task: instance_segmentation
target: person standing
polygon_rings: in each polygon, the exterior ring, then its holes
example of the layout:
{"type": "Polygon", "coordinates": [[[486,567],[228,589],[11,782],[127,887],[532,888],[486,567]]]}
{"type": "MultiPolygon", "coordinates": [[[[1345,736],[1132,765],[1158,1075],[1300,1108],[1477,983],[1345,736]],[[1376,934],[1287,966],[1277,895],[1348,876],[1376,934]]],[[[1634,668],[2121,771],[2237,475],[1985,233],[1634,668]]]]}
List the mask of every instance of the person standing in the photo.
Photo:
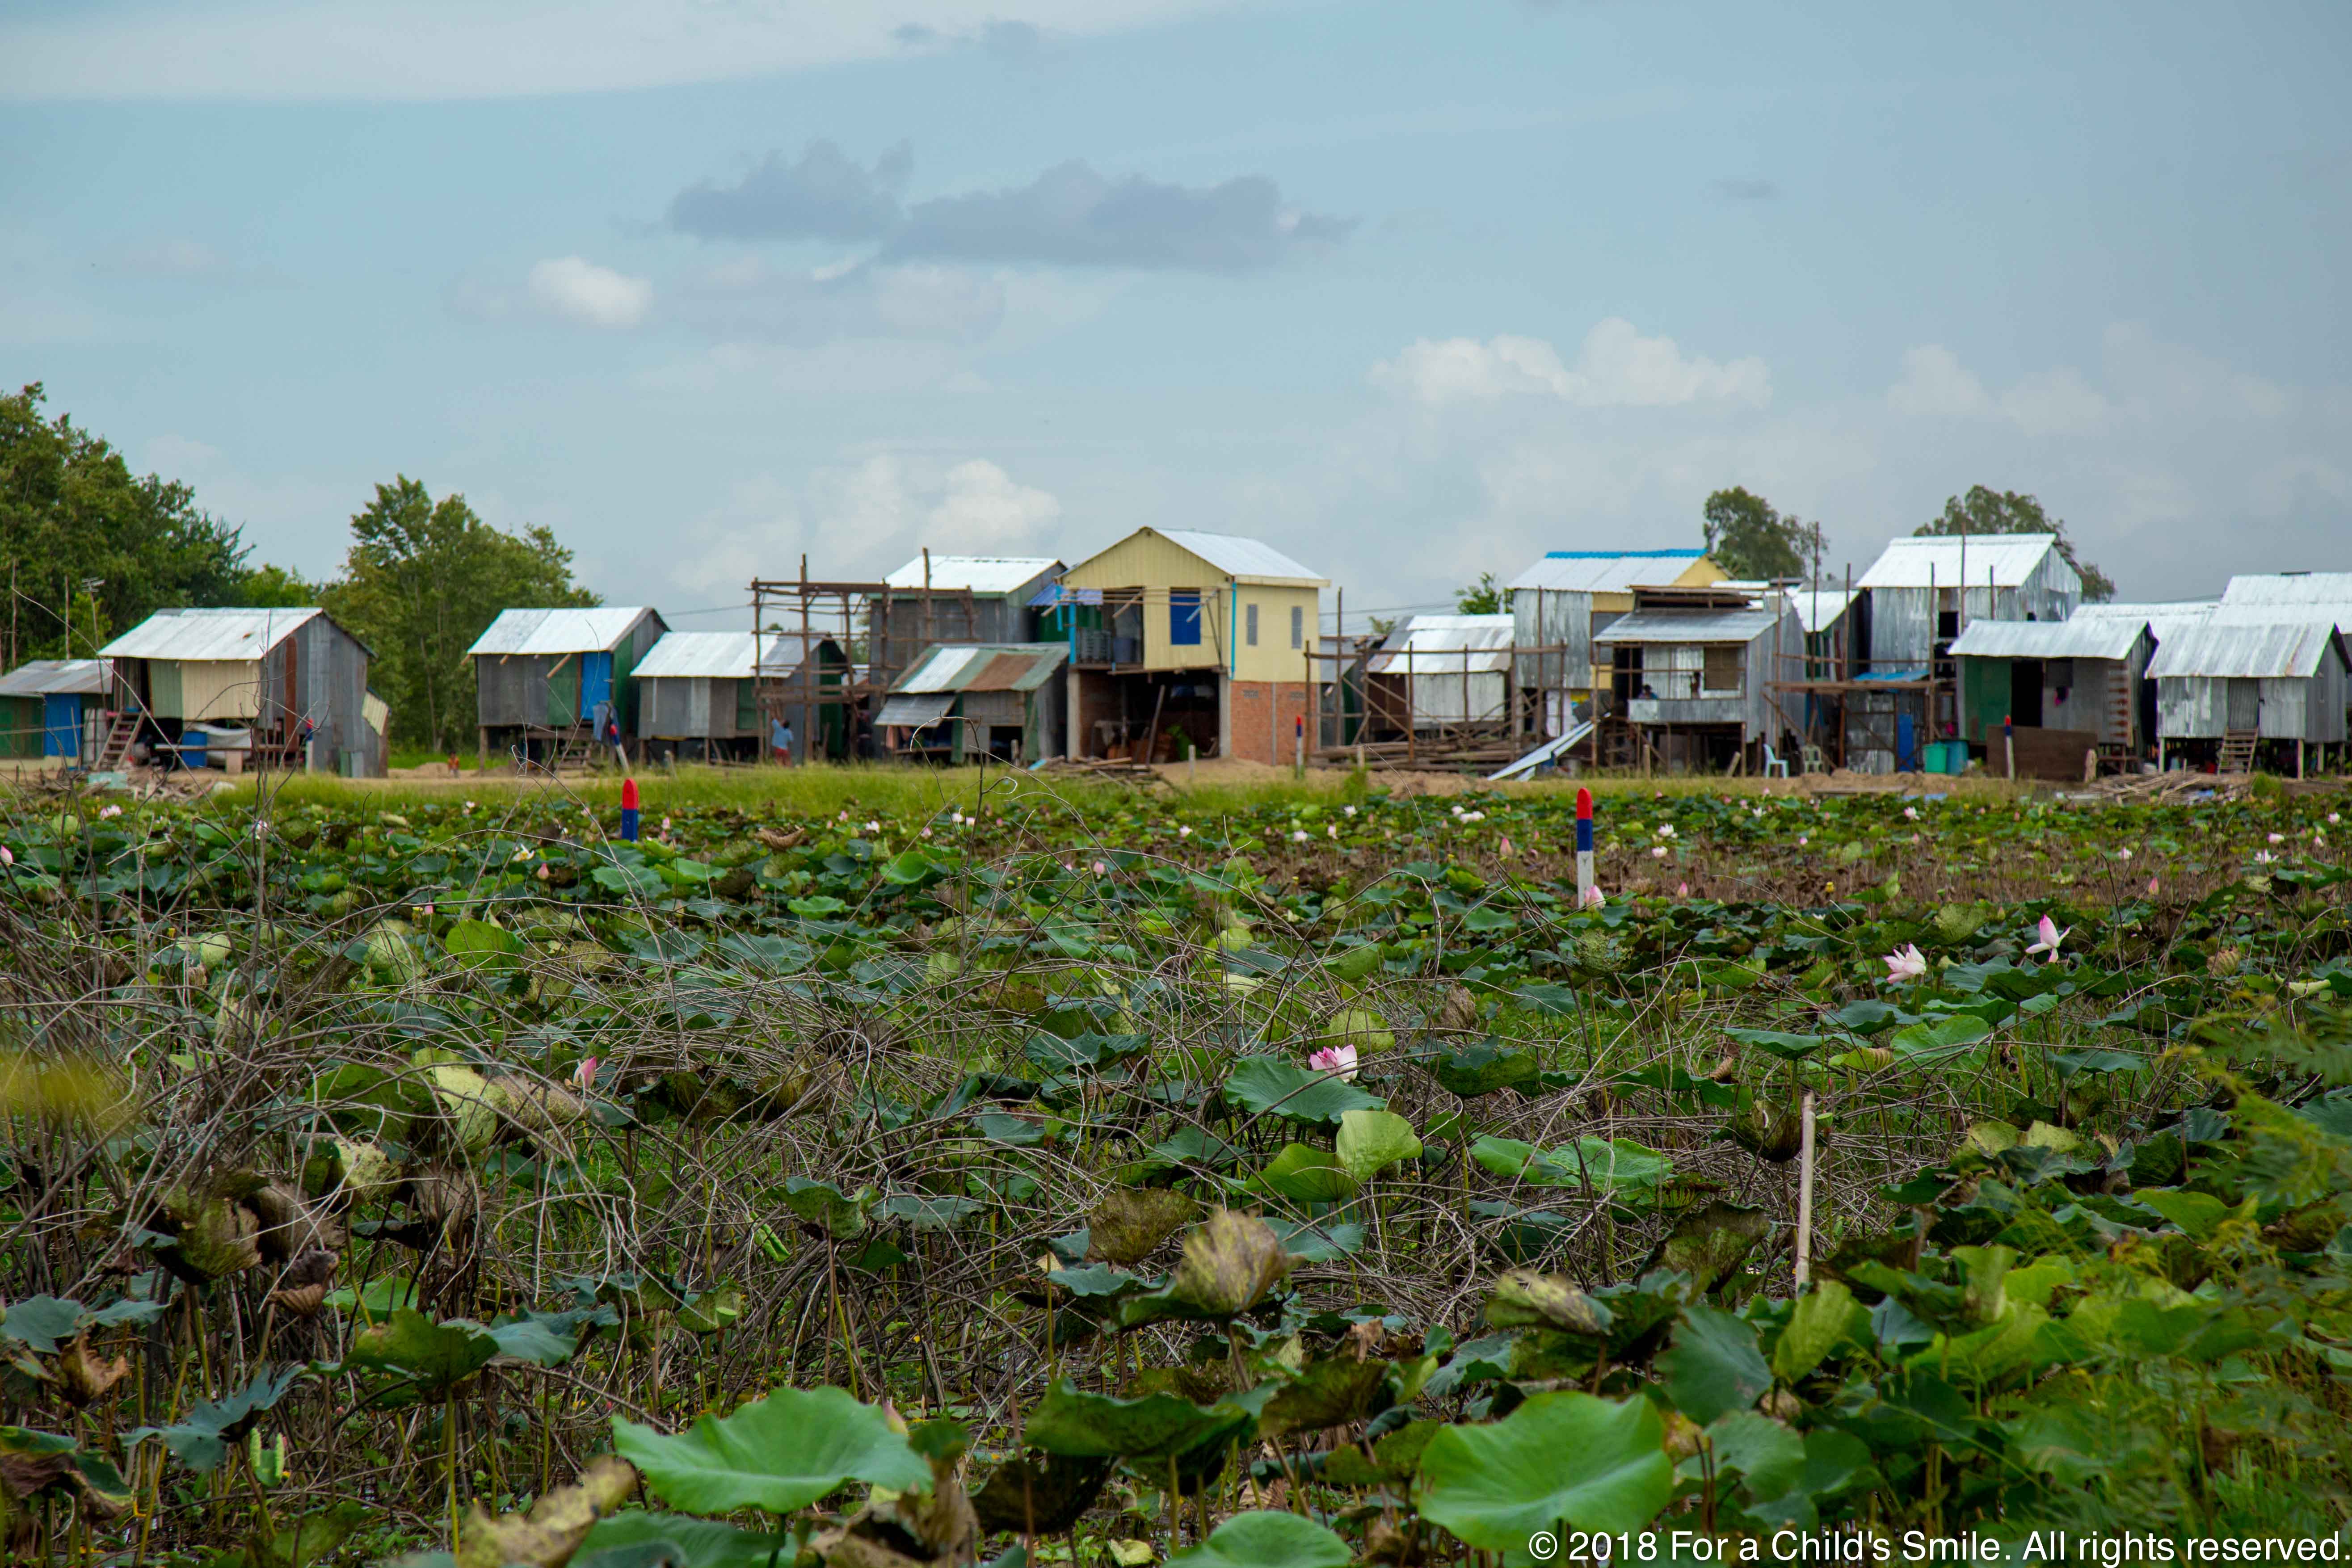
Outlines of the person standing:
{"type": "Polygon", "coordinates": [[[789,766],[793,764],[793,732],[788,719],[779,717],[772,723],[772,747],[776,762],[781,765],[789,766]]]}

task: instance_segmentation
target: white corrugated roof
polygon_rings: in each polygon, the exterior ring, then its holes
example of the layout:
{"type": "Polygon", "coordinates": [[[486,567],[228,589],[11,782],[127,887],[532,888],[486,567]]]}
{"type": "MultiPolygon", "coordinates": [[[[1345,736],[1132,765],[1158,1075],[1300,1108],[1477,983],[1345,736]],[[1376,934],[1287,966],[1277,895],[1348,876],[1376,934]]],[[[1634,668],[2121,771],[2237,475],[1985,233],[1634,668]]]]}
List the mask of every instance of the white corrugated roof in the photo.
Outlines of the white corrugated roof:
{"type": "Polygon", "coordinates": [[[2226,606],[2262,605],[2339,605],[2352,603],[2352,573],[2299,573],[2232,575],[2225,588],[2220,603],[2226,606]]]}
{"type": "Polygon", "coordinates": [[[467,651],[467,656],[551,655],[599,651],[614,648],[647,608],[641,606],[602,606],[592,608],[514,608],[502,611],[467,651]]]}
{"type": "Polygon", "coordinates": [[[1550,592],[1626,593],[1636,587],[1671,587],[1705,553],[1699,549],[1618,552],[1552,552],[1534,563],[1506,585],[1509,590],[1538,589],[1550,592]]]}
{"type": "MultiPolygon", "coordinates": [[[[753,676],[758,647],[757,638],[751,632],[668,632],[665,633],[631,673],[637,678],[747,679],[753,676]]],[[[772,666],[785,656],[777,651],[769,661],[772,666]]]]}
{"type": "Polygon", "coordinates": [[[1505,671],[1510,667],[1512,647],[1515,640],[1515,617],[1506,615],[1416,615],[1391,631],[1367,663],[1369,674],[1427,674],[1505,671]]]}
{"type": "Polygon", "coordinates": [[[93,658],[68,660],[45,659],[29,661],[0,678],[0,696],[26,697],[58,694],[95,694],[106,691],[110,675],[106,661],[93,658]]]}
{"type": "MultiPolygon", "coordinates": [[[[973,594],[1000,595],[1014,593],[1044,575],[1057,574],[1064,564],[1055,557],[1008,557],[947,555],[933,552],[929,561],[929,584],[935,590],[968,590],[973,594]]],[[[888,574],[885,581],[893,589],[921,590],[926,584],[925,561],[920,555],[888,574]]]]}
{"type": "Polygon", "coordinates": [[[2083,604],[2074,609],[2069,619],[2079,621],[2124,619],[2147,624],[2160,643],[2206,622],[2217,607],[2215,600],[2168,602],[2083,604]]]}
{"type": "Polygon", "coordinates": [[[1833,625],[1858,595],[1859,590],[1801,587],[1788,589],[1784,595],[1808,634],[1820,632],[1833,625]]]}
{"type": "Polygon", "coordinates": [[[309,620],[324,613],[317,607],[288,608],[196,608],[160,611],[99,650],[101,658],[187,661],[247,661],[259,658],[309,620]]]}
{"type": "Polygon", "coordinates": [[[1769,631],[1779,619],[1779,613],[1771,609],[1692,609],[1650,608],[1624,615],[1592,635],[1594,643],[1689,644],[1701,643],[1748,642],[1769,631]]]}
{"type": "Polygon", "coordinates": [[[1258,540],[1238,536],[1187,530],[1164,530],[1162,536],[1209,563],[1237,582],[1262,585],[1315,587],[1328,586],[1328,580],[1307,566],[1258,540]]]}
{"type": "Polygon", "coordinates": [[[2012,621],[1986,619],[1972,621],[1950,646],[1950,654],[1965,657],[2031,659],[2079,658],[2125,660],[2147,626],[2147,620],[2118,616],[2077,618],[2062,621],[2012,621]]]}
{"type": "Polygon", "coordinates": [[[2329,619],[2282,620],[2274,615],[2245,616],[2219,610],[2202,625],[2187,629],[2160,644],[2147,671],[2151,677],[2222,678],[2238,679],[2306,677],[2315,672],[2330,646],[2341,646],[2335,626],[2329,619]]]}
{"type": "Polygon", "coordinates": [[[977,645],[941,645],[929,650],[923,662],[911,670],[896,684],[893,689],[901,692],[928,693],[956,690],[960,689],[956,677],[976,659],[991,656],[994,650],[977,645]]]}
{"type": "Polygon", "coordinates": [[[1894,539],[1875,563],[1856,582],[1857,588],[1925,588],[1932,584],[1939,588],[1960,585],[1964,568],[1967,587],[2021,587],[2055,545],[2054,534],[1987,534],[1969,536],[1911,536],[1894,539]]]}

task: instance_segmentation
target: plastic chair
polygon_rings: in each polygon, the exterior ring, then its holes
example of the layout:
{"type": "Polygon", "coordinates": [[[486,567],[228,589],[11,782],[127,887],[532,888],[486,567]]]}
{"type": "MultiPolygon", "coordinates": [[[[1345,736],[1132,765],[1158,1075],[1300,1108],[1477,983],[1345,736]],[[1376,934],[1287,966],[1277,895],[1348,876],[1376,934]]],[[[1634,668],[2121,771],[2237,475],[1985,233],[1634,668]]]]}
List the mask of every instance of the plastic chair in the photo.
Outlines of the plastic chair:
{"type": "Polygon", "coordinates": [[[1807,773],[1824,773],[1828,771],[1823,752],[1817,744],[1807,743],[1801,749],[1801,760],[1807,773]]]}
{"type": "Polygon", "coordinates": [[[1780,756],[1768,741],[1762,744],[1765,760],[1763,773],[1766,777],[1777,776],[1786,779],[1790,774],[1789,763],[1780,756]]]}

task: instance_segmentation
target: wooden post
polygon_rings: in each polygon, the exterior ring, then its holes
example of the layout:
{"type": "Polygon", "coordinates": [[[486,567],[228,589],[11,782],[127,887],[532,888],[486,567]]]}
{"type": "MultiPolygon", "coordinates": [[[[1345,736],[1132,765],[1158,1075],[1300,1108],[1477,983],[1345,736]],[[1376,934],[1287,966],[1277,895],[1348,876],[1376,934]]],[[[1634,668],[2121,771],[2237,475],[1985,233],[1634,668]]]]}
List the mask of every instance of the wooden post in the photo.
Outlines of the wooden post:
{"type": "Polygon", "coordinates": [[[488,744],[488,725],[478,725],[478,771],[487,772],[488,744]]]}
{"type": "Polygon", "coordinates": [[[1796,1287],[1801,1290],[1809,1284],[1811,1246],[1811,1214],[1813,1203],[1816,1146],[1816,1096],[1810,1089],[1804,1093],[1801,1103],[1798,1213],[1794,1246],[1794,1276],[1796,1287]]]}

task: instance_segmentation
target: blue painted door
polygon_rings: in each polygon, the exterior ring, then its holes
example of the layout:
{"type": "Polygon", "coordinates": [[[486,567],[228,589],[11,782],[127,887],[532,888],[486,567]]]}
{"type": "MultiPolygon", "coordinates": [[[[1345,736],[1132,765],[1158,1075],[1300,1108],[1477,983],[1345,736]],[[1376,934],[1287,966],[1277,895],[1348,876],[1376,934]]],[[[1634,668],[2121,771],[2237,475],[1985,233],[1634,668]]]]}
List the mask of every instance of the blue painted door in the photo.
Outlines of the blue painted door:
{"type": "Polygon", "coordinates": [[[1919,770],[1919,752],[1916,728],[1913,714],[1905,713],[1897,715],[1896,765],[1898,771],[1915,772],[1919,770]]]}
{"type": "Polygon", "coordinates": [[[77,694],[47,694],[44,700],[44,725],[43,755],[62,757],[70,761],[78,759],[81,721],[81,697],[77,694]]]}
{"type": "Polygon", "coordinates": [[[581,668],[580,714],[583,719],[593,718],[602,705],[611,702],[613,692],[614,654],[609,651],[583,654],[581,668]]]}

